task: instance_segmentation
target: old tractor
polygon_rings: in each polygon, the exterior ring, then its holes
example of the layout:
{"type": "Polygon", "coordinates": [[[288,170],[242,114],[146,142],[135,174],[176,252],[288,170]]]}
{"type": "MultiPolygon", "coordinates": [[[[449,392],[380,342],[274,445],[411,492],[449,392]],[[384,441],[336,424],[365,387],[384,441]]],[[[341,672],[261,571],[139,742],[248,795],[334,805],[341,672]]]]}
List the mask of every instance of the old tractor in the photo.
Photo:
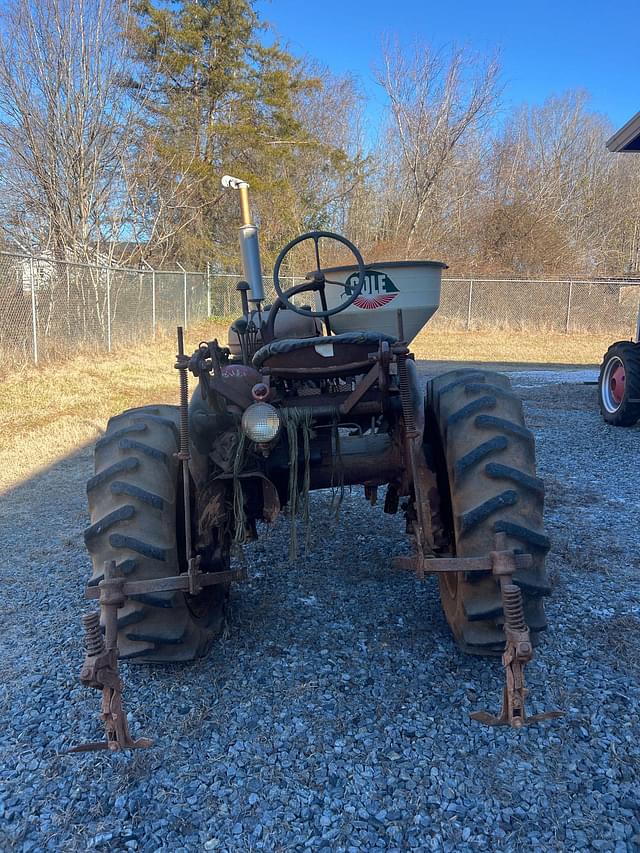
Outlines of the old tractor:
{"type": "Polygon", "coordinates": [[[231,325],[227,347],[212,339],[187,355],[178,329],[179,406],[154,405],[131,409],[112,418],[95,448],[95,473],[87,485],[91,522],[84,535],[94,568],[85,595],[100,601],[102,630],[96,612],[85,617],[87,653],[81,681],[102,690],[107,741],[81,748],[143,746],[149,742],[131,740],[122,710],[117,658],[155,663],[188,661],[205,654],[225,625],[230,585],[245,577],[246,568],[231,568],[233,547],[256,538],[260,524],[272,522],[287,507],[294,538],[296,514],[307,515],[309,491],[359,484],[370,501],[384,488],[384,512],[401,515],[410,539],[411,552],[392,561],[395,568],[438,577],[443,611],[459,648],[474,655],[502,654],[507,677],[500,716],[477,712],[476,720],[519,727],[542,716],[526,717],[523,670],[546,624],[543,599],[550,591],[543,564],[550,544],[543,531],[543,482],[536,476],[534,438],[524,421],[522,404],[504,374],[462,368],[428,378],[425,394],[408,344],[438,308],[443,262],[401,261],[366,265],[357,247],[340,235],[319,231],[303,234],[284,247],[275,264],[273,282],[277,298],[271,306],[265,305],[256,226],[251,221],[246,182],[226,176],[222,184],[239,192],[243,217],[240,240],[246,282],[239,283],[243,315],[231,325]],[[300,284],[285,289],[282,275],[294,247],[309,248],[314,268],[300,284]],[[329,245],[350,253],[351,263],[323,267],[321,255],[329,245]],[[189,403],[187,391],[188,371],[199,381],[189,403]]]}
{"type": "MultiPolygon", "coordinates": [[[[606,423],[616,426],[629,427],[640,421],[640,307],[639,305],[634,339],[618,341],[612,344],[603,357],[598,380],[598,396],[600,412],[606,423]]],[[[637,153],[640,149],[640,113],[638,113],[610,138],[605,145],[611,153],[637,153]]],[[[633,282],[637,285],[639,279],[627,279],[626,284],[633,282]]]]}
{"type": "Polygon", "coordinates": [[[617,341],[610,346],[604,356],[600,369],[598,384],[598,392],[600,411],[605,422],[615,426],[630,427],[640,420],[640,313],[635,341],[617,341]]]}

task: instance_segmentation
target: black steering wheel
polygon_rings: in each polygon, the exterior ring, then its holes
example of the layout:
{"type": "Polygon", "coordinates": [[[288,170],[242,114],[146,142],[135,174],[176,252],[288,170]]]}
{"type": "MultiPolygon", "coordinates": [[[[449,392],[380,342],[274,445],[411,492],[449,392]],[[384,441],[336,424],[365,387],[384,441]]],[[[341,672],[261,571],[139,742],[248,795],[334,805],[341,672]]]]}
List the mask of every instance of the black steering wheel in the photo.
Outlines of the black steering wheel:
{"type": "Polygon", "coordinates": [[[310,231],[299,236],[287,244],[278,255],[274,268],[274,287],[278,297],[271,314],[275,313],[274,309],[280,308],[278,303],[303,316],[314,318],[326,318],[336,314],[346,309],[358,298],[363,288],[365,277],[365,267],[363,259],[359,251],[354,244],[344,237],[335,233],[323,231],[310,231]],[[325,278],[320,260],[319,241],[322,238],[338,241],[348,248],[356,260],[358,280],[349,297],[343,302],[331,309],[327,308],[325,293],[325,284],[345,286],[344,282],[335,281],[325,278]],[[309,283],[305,283],[283,290],[280,284],[279,273],[282,263],[289,252],[297,245],[308,240],[313,240],[315,250],[316,270],[307,274],[305,278],[309,283]],[[323,310],[315,311],[307,308],[297,307],[290,301],[290,297],[305,292],[319,292],[320,298],[323,310]]]}

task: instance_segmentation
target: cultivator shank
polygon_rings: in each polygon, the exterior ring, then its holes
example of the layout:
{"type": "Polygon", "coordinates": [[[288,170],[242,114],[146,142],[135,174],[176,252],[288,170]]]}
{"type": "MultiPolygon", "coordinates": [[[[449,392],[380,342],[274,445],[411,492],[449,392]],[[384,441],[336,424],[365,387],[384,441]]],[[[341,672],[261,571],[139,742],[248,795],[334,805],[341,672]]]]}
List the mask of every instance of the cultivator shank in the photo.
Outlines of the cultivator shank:
{"type": "Polygon", "coordinates": [[[529,568],[533,562],[530,554],[517,554],[506,546],[505,533],[497,533],[495,539],[494,550],[484,557],[428,558],[418,544],[418,535],[414,537],[414,554],[394,559],[394,567],[414,571],[419,578],[423,578],[428,574],[438,574],[450,572],[491,572],[499,582],[504,618],[505,648],[502,658],[506,682],[503,692],[503,708],[498,716],[482,711],[470,714],[472,719],[492,726],[503,725],[519,728],[547,719],[563,716],[563,711],[551,711],[530,716],[526,714],[525,702],[529,691],[525,685],[524,668],[534,657],[529,628],[525,620],[521,589],[512,581],[515,570],[529,568]]]}
{"type": "Polygon", "coordinates": [[[194,589],[198,592],[210,586],[245,580],[248,574],[244,568],[214,573],[202,573],[197,566],[190,565],[189,571],[173,577],[128,582],[118,571],[114,561],[104,565],[104,578],[97,587],[86,587],[85,598],[99,599],[100,613],[94,612],[84,616],[86,656],[80,674],[80,681],[85,686],[103,690],[101,717],[105,725],[106,741],[89,743],[74,747],[69,752],[76,752],[109,749],[113,751],[151,746],[153,741],[146,738],[133,740],[129,733],[125,714],[122,707],[122,682],[118,672],[117,625],[117,610],[123,606],[129,596],[178,590],[191,594],[194,589]],[[101,623],[104,628],[104,638],[101,629],[101,623]]]}
{"type": "Polygon", "coordinates": [[[100,585],[100,613],[92,612],[83,617],[86,653],[79,679],[84,686],[102,690],[101,716],[105,728],[106,740],[86,743],[71,748],[68,752],[82,752],[108,749],[112,751],[150,747],[154,741],[147,738],[133,739],[130,734],[122,702],[123,685],[118,672],[117,629],[117,610],[124,605],[123,579],[113,562],[105,564],[103,580],[100,585]],[[101,614],[104,627],[104,638],[101,629],[101,614]]]}

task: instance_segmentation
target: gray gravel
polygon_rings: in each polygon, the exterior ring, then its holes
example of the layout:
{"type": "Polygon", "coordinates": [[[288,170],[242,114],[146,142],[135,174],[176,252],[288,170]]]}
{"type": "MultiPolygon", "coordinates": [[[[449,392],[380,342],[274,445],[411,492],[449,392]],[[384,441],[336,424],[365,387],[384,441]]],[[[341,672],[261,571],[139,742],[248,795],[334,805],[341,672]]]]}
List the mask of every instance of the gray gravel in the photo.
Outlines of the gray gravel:
{"type": "Polygon", "coordinates": [[[499,661],[463,657],[453,645],[442,617],[434,581],[419,582],[389,570],[391,556],[406,548],[401,521],[369,507],[356,490],[345,498],[339,523],[333,522],[326,493],[313,495],[312,510],[329,548],[318,539],[293,568],[287,565],[287,521],[282,521],[247,551],[252,580],[235,592],[232,632],[207,659],[183,668],[123,667],[127,688],[125,699],[133,732],[157,738],[155,748],[129,754],[62,755],[62,749],[98,735],[99,693],[82,689],[76,681],[82,655],[79,619],[89,563],[81,542],[85,523],[84,484],[92,465],[88,448],[3,496],[0,529],[0,675],[0,850],[295,851],[617,851],[640,850],[639,589],[639,490],[640,428],[618,430],[605,427],[596,411],[595,390],[571,374],[512,373],[538,439],[539,471],[548,483],[548,530],[554,544],[549,563],[556,591],[548,606],[551,628],[528,674],[533,710],[565,707],[565,718],[519,732],[486,728],[468,720],[469,711],[497,707],[502,682],[499,661]]]}

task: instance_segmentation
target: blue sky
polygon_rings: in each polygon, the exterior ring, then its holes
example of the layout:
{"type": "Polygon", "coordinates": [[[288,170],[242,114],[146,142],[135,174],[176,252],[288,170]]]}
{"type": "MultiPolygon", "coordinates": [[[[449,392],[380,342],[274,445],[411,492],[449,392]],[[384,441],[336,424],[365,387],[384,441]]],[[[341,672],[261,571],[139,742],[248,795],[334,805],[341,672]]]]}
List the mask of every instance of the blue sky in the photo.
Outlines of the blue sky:
{"type": "Polygon", "coordinates": [[[469,45],[474,51],[488,53],[500,50],[506,108],[525,102],[542,103],[547,96],[578,88],[588,89],[592,96],[591,107],[609,117],[616,130],[640,109],[640,0],[617,0],[613,3],[571,0],[552,2],[489,0],[485,2],[417,0],[321,0],[315,3],[302,3],[298,0],[258,0],[257,7],[262,19],[271,22],[292,53],[308,55],[323,62],[336,73],[355,73],[373,102],[368,114],[375,122],[377,90],[371,79],[371,67],[379,54],[382,36],[395,33],[407,46],[416,38],[440,47],[456,42],[469,45]]]}

